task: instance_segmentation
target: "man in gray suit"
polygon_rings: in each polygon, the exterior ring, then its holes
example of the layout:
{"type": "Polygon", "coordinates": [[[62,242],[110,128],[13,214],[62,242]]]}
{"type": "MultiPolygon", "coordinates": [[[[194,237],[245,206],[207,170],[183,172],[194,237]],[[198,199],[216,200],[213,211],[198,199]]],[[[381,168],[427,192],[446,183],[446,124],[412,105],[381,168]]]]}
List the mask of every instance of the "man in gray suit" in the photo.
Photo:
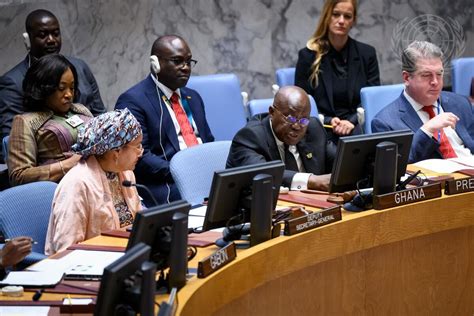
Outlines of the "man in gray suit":
{"type": "MultiPolygon", "coordinates": [[[[45,55],[59,53],[61,48],[61,36],[59,23],[56,17],[49,11],[40,9],[33,11],[27,16],[25,24],[26,28],[25,39],[25,44],[29,50],[29,52],[23,61],[18,64],[0,78],[0,141],[9,134],[13,117],[24,112],[22,83],[27,70],[33,62],[45,55]]],[[[85,62],[80,59],[72,57],[67,57],[70,62],[75,66],[78,76],[80,97],[75,101],[84,105],[95,115],[103,113],[106,111],[100,95],[97,83],[91,71],[85,62]]],[[[0,150],[0,162],[3,161],[0,150]]]]}

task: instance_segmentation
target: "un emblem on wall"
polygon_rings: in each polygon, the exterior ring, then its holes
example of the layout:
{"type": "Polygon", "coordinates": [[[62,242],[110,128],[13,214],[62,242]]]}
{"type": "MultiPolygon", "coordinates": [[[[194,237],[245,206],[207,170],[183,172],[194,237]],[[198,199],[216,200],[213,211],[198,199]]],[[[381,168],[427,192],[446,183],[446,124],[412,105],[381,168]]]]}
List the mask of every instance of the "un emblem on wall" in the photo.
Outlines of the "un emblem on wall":
{"type": "Polygon", "coordinates": [[[406,18],[399,22],[395,27],[392,35],[391,44],[397,60],[401,63],[401,56],[404,49],[412,42],[416,40],[423,41],[427,41],[437,45],[444,52],[443,62],[445,69],[450,67],[450,60],[458,57],[462,55],[465,49],[466,38],[462,26],[455,20],[448,17],[444,19],[438,16],[430,14],[424,14],[416,17],[412,19],[406,18]]]}

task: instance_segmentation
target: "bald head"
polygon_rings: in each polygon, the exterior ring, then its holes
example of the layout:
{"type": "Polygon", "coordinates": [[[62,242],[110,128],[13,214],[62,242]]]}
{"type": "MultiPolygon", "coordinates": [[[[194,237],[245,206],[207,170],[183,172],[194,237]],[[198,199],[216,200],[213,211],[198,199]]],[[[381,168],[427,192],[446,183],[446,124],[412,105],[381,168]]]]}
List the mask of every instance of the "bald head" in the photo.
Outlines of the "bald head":
{"type": "Polygon", "coordinates": [[[61,37],[59,23],[56,17],[49,11],[41,9],[31,12],[27,17],[25,23],[26,30],[29,36],[30,44],[30,55],[36,58],[40,58],[45,55],[59,53],[61,48],[61,37]]]}
{"type": "Polygon", "coordinates": [[[293,109],[297,111],[306,112],[310,113],[310,106],[309,99],[307,94],[304,90],[299,87],[293,86],[287,86],[280,88],[275,96],[274,101],[274,105],[280,109],[284,109],[286,107],[293,109]]]}
{"type": "Polygon", "coordinates": [[[164,49],[165,50],[170,46],[174,45],[172,44],[177,42],[184,43],[187,47],[187,44],[183,38],[177,35],[165,35],[157,38],[153,44],[152,47],[151,51],[151,55],[155,55],[160,56],[164,49]]]}
{"type": "Polygon", "coordinates": [[[299,87],[293,86],[285,86],[280,89],[275,96],[273,105],[269,110],[272,122],[272,127],[274,132],[278,139],[288,145],[295,145],[303,138],[306,133],[308,122],[309,124],[310,106],[309,99],[307,93],[299,87]]]}

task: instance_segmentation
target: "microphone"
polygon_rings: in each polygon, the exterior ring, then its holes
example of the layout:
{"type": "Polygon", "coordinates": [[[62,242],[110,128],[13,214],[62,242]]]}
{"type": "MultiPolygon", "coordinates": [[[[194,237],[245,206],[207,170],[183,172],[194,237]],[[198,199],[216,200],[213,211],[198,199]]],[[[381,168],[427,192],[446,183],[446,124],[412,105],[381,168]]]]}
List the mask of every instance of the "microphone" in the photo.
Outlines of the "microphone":
{"type": "Polygon", "coordinates": [[[151,198],[155,205],[156,206],[158,206],[159,205],[155,198],[154,197],[152,193],[147,186],[135,183],[132,183],[132,182],[128,180],[124,180],[122,183],[123,186],[126,187],[130,187],[135,186],[135,187],[144,189],[148,194],[151,198]]]}

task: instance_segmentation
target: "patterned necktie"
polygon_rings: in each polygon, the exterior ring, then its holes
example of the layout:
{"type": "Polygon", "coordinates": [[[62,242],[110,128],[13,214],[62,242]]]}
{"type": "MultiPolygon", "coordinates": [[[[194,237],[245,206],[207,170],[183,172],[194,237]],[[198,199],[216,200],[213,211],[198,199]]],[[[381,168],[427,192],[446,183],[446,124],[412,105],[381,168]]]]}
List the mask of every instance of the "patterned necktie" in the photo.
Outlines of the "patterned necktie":
{"type": "Polygon", "coordinates": [[[171,102],[172,108],[174,112],[179,125],[180,126],[181,134],[188,148],[198,144],[198,142],[193,129],[190,123],[186,114],[181,106],[179,102],[179,97],[177,93],[173,93],[170,100],[171,102]]]}
{"type": "MultiPolygon", "coordinates": [[[[438,130],[438,140],[440,144],[439,148],[442,154],[443,158],[447,159],[448,158],[456,158],[457,156],[448,139],[446,135],[445,134],[443,129],[438,130]]],[[[434,118],[435,114],[432,106],[428,106],[423,106],[422,110],[428,113],[430,119],[434,118]]]]}
{"type": "Polygon", "coordinates": [[[285,166],[286,170],[290,170],[298,172],[299,170],[296,160],[292,152],[291,151],[290,153],[289,146],[285,144],[284,146],[285,160],[285,166]]]}

